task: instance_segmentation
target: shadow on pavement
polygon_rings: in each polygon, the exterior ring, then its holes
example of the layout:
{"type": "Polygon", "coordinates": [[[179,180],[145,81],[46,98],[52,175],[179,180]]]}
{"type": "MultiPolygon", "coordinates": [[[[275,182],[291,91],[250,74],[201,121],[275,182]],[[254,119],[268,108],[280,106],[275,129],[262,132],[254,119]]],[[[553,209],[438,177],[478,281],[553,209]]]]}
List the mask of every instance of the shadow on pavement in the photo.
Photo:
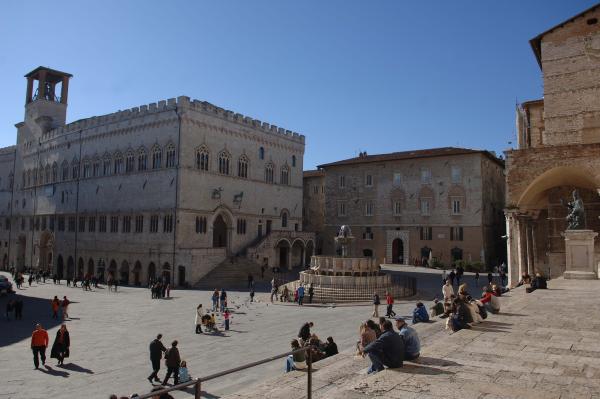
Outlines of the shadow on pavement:
{"type": "Polygon", "coordinates": [[[39,369],[39,370],[47,374],[55,376],[59,376],[64,378],[68,378],[70,374],[68,372],[54,369],[47,365],[45,366],[39,369]]]}
{"type": "Polygon", "coordinates": [[[95,373],[91,370],[78,365],[73,363],[66,363],[68,364],[64,364],[61,366],[57,366],[60,367],[60,368],[76,372],[78,372],[90,374],[94,374],[95,373]]]}
{"type": "Polygon", "coordinates": [[[7,346],[30,338],[36,323],[42,324],[43,328],[48,330],[61,324],[61,320],[51,318],[51,307],[50,302],[51,298],[46,299],[42,298],[37,298],[20,295],[19,290],[17,293],[4,296],[0,298],[0,312],[1,310],[0,324],[2,332],[0,335],[0,347],[7,346]],[[22,320],[14,320],[14,312],[9,313],[10,320],[6,320],[6,306],[9,301],[17,298],[23,300],[23,316],[22,320]]]}

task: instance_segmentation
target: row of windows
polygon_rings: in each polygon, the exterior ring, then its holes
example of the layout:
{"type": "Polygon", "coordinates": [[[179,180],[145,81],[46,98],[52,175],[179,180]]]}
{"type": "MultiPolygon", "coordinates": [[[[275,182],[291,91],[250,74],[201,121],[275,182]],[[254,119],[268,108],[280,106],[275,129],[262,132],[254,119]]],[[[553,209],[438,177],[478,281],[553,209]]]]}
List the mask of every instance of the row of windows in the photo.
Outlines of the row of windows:
{"type": "MultiPolygon", "coordinates": [[[[39,216],[26,218],[22,216],[20,226],[22,231],[26,230],[27,219],[29,230],[32,231],[47,230],[54,231],[83,232],[98,232],[103,233],[107,232],[116,233],[120,232],[125,233],[140,233],[144,232],[144,221],[145,219],[143,215],[129,216],[102,216],[79,216],[78,218],[74,216],[39,216]]],[[[169,233],[173,231],[173,215],[169,214],[165,214],[162,218],[162,232],[169,233]]],[[[149,233],[159,233],[159,222],[160,216],[156,214],[149,217],[149,233]]],[[[10,220],[6,218],[7,228],[10,228],[10,220]]]]}
{"type": "MultiPolygon", "coordinates": [[[[21,217],[21,230],[26,231],[27,218],[30,231],[37,231],[49,229],[51,231],[55,231],[55,219],[57,224],[56,228],[58,231],[79,232],[95,232],[106,233],[104,232],[116,233],[120,232],[125,233],[144,233],[144,215],[137,215],[134,217],[128,215],[120,217],[100,215],[102,216],[80,216],[77,218],[74,216],[42,216],[25,218],[21,217]]],[[[169,233],[173,231],[174,223],[174,218],[172,214],[165,214],[162,218],[161,224],[159,215],[151,215],[149,218],[149,233],[155,233],[161,231],[164,233],[169,233]]],[[[207,217],[196,217],[196,233],[203,234],[207,233],[207,217]]],[[[237,234],[241,235],[246,234],[247,222],[245,219],[237,219],[237,234]]],[[[287,227],[287,213],[282,213],[282,227],[287,227]]],[[[9,231],[11,227],[10,218],[5,218],[5,229],[9,231]]]]}
{"type": "Polygon", "coordinates": [[[119,150],[112,155],[107,153],[102,158],[98,157],[91,158],[85,157],[81,162],[75,157],[70,163],[66,160],[61,163],[59,176],[59,165],[55,163],[24,171],[22,177],[23,187],[28,187],[78,179],[81,171],[81,178],[86,178],[115,175],[137,171],[144,171],[150,169],[160,169],[164,167],[169,168],[175,167],[176,161],[176,155],[175,146],[170,143],[165,148],[155,145],[150,152],[150,164],[148,164],[148,154],[143,146],[136,152],[130,149],[123,155],[119,150]]]}
{"type": "MultiPolygon", "coordinates": [[[[424,198],[419,200],[419,208],[422,216],[430,216],[433,208],[433,199],[424,198]]],[[[451,198],[451,215],[462,215],[462,207],[463,199],[459,197],[451,198]]],[[[347,202],[343,200],[337,201],[337,216],[342,217],[347,216],[347,202]]],[[[375,209],[375,201],[366,201],[364,204],[364,216],[373,216],[375,209]]],[[[397,200],[392,202],[392,211],[394,216],[401,216],[402,214],[403,201],[397,200]]]]}
{"type": "MultiPolygon", "coordinates": [[[[463,227],[459,226],[450,227],[450,234],[449,236],[451,241],[463,241],[463,227]]],[[[419,230],[419,238],[424,241],[428,241],[433,239],[433,227],[424,227],[422,226],[418,228],[419,230]]],[[[366,227],[362,234],[363,240],[374,240],[374,234],[371,227],[366,227]]]]}
{"type": "MultiPolygon", "coordinates": [[[[232,164],[232,156],[228,151],[224,150],[217,154],[218,164],[218,173],[225,175],[234,175],[232,164]]],[[[196,150],[195,166],[197,170],[210,171],[210,150],[204,145],[196,150]]],[[[249,178],[249,158],[244,154],[237,159],[237,169],[236,173],[239,178],[249,178]]],[[[275,166],[272,162],[268,162],[265,166],[264,173],[264,181],[268,183],[274,183],[275,170],[275,166]]],[[[281,167],[279,183],[283,185],[287,185],[291,184],[290,179],[290,167],[286,164],[281,167]]],[[[292,166],[296,165],[296,159],[294,155],[292,158],[292,166]]]]}
{"type": "MultiPolygon", "coordinates": [[[[456,166],[451,166],[451,182],[457,184],[461,182],[462,178],[462,172],[460,167],[456,166]]],[[[432,179],[432,174],[430,169],[423,168],[425,169],[421,169],[420,180],[422,184],[430,184],[432,179]]],[[[394,172],[393,175],[393,185],[397,187],[402,185],[402,173],[394,172]]],[[[371,188],[374,184],[374,177],[370,174],[366,174],[364,177],[364,185],[371,188]]],[[[340,174],[338,182],[339,188],[346,188],[346,176],[340,174]]]]}

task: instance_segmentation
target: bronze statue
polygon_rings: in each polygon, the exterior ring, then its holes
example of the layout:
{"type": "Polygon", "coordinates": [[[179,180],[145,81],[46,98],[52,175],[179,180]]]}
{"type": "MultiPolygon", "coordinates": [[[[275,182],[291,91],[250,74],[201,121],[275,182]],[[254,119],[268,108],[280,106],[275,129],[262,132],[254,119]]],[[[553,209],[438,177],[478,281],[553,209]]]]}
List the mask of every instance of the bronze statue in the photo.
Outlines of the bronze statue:
{"type": "MultiPolygon", "coordinates": [[[[584,206],[579,194],[578,190],[573,190],[572,194],[573,200],[567,203],[566,206],[568,209],[568,213],[566,217],[568,230],[578,230],[585,229],[586,224],[584,206]]],[[[564,206],[564,203],[561,199],[561,202],[564,206]]]]}

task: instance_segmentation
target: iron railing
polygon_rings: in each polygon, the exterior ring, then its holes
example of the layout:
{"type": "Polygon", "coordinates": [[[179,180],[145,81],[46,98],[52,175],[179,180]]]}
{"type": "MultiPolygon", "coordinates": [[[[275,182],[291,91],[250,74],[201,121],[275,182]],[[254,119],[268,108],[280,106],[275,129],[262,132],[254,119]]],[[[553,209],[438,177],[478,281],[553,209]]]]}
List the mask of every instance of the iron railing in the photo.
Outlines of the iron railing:
{"type": "Polygon", "coordinates": [[[296,350],[273,356],[240,366],[213,374],[195,379],[190,380],[190,381],[134,397],[137,399],[150,399],[157,396],[177,390],[184,389],[193,386],[194,388],[194,399],[201,399],[201,392],[202,383],[254,367],[296,354],[302,352],[306,352],[307,374],[307,399],[312,399],[312,356],[311,349],[315,348],[312,346],[307,346],[296,350]]]}

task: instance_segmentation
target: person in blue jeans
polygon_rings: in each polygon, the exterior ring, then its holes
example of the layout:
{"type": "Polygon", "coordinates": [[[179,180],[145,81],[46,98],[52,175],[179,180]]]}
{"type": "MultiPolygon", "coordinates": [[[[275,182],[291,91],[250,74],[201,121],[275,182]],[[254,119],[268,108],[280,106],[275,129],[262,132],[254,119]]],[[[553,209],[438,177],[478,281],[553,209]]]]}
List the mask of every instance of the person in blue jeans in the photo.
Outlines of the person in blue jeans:
{"type": "Polygon", "coordinates": [[[406,321],[401,317],[396,317],[396,326],[399,332],[399,335],[403,338],[404,344],[404,360],[413,360],[417,359],[420,355],[420,340],[417,333],[415,329],[407,325],[406,321]]]}
{"type": "Polygon", "coordinates": [[[378,372],[384,369],[384,366],[390,368],[395,368],[402,367],[404,358],[404,340],[399,334],[395,332],[391,321],[385,320],[382,326],[383,330],[382,334],[374,341],[369,344],[363,349],[363,353],[367,354],[372,364],[368,371],[369,374],[378,372]]]}
{"type": "Polygon", "coordinates": [[[300,285],[298,288],[298,303],[299,305],[303,305],[303,301],[305,293],[305,291],[303,285],[300,285]]]}
{"type": "Polygon", "coordinates": [[[221,313],[223,313],[227,304],[227,294],[225,290],[223,289],[221,289],[220,300],[220,307],[221,313]]]}

